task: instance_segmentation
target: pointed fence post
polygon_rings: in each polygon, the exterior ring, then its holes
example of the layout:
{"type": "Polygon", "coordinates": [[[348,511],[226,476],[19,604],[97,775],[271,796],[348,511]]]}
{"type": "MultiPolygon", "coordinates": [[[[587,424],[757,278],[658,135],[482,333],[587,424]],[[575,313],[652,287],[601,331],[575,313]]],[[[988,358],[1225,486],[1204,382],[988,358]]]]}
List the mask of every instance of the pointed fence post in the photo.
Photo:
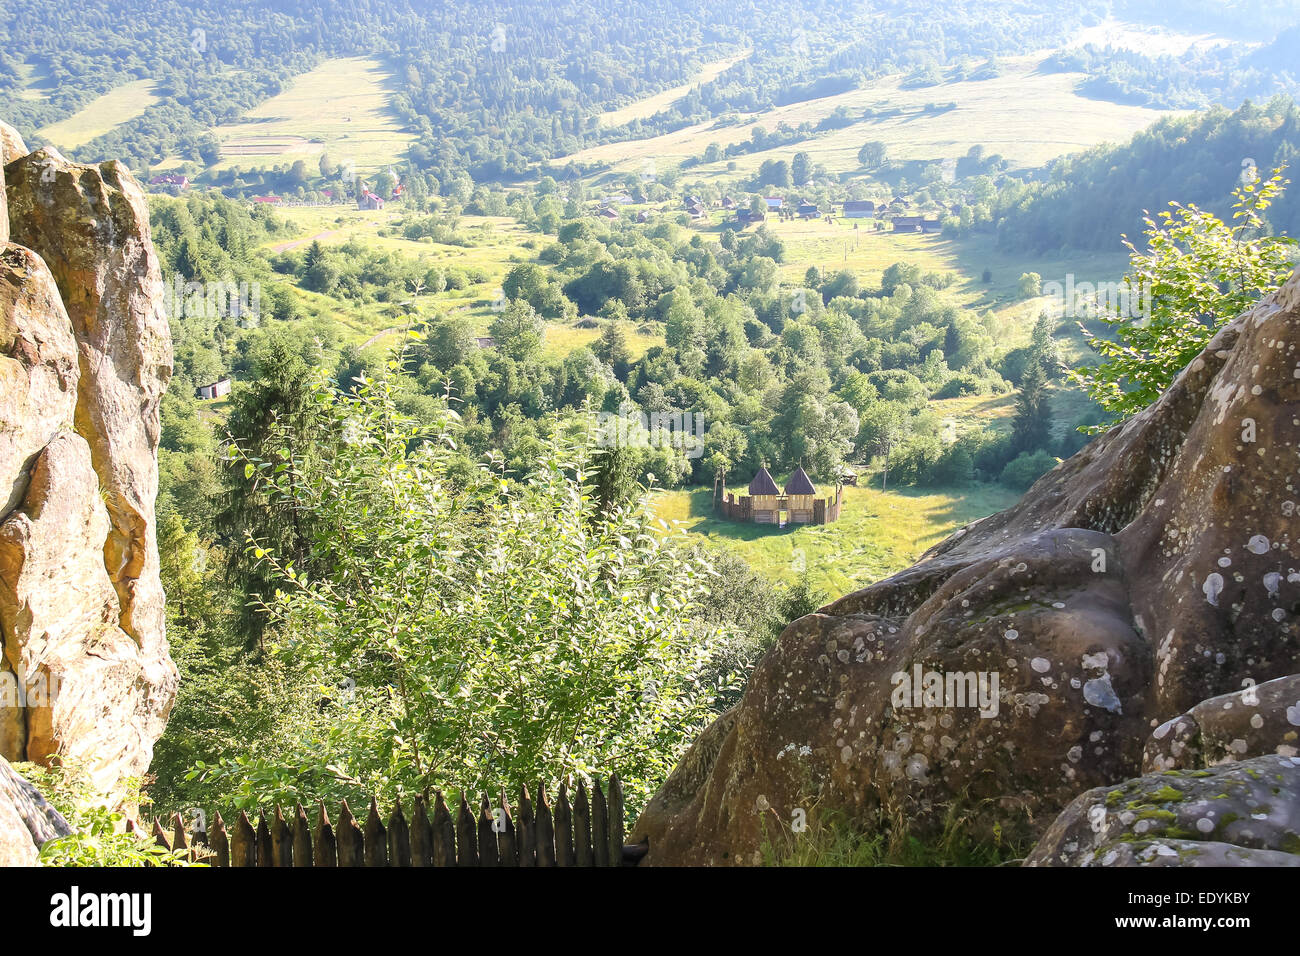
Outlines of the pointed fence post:
{"type": "Polygon", "coordinates": [[[416,794],[413,803],[413,814],[410,830],[410,851],[412,867],[428,867],[432,865],[432,830],[427,812],[425,796],[421,794],[416,794]]]}
{"type": "Polygon", "coordinates": [[[259,819],[256,833],[257,867],[273,867],[274,861],[271,833],[264,811],[259,811],[259,819]]]}
{"type": "Polygon", "coordinates": [[[561,781],[554,813],[554,828],[556,865],[560,867],[571,867],[575,865],[573,838],[573,813],[569,798],[568,779],[561,781]]]}
{"type": "Polygon", "coordinates": [[[386,830],[380,818],[376,797],[372,796],[368,815],[364,830],[364,865],[368,867],[384,867],[388,865],[386,830]]]}
{"type": "Polygon", "coordinates": [[[278,867],[292,867],[293,839],[281,809],[277,804],[275,811],[275,815],[271,825],[271,834],[273,866],[278,867]]]}
{"type": "Polygon", "coordinates": [[[483,867],[496,867],[500,865],[500,860],[498,842],[498,834],[494,826],[495,822],[487,795],[481,796],[479,818],[477,824],[478,856],[478,866],[483,867]]]}
{"type": "Polygon", "coordinates": [[[435,867],[451,867],[457,865],[455,827],[448,807],[441,791],[436,791],[434,814],[432,825],[432,862],[435,867]]]}
{"type": "Polygon", "coordinates": [[[257,866],[256,835],[248,816],[246,812],[241,810],[235,822],[231,843],[231,867],[250,868],[257,866]]]}
{"type": "Polygon", "coordinates": [[[574,825],[575,866],[584,868],[593,866],[593,855],[591,835],[591,816],[585,780],[580,779],[577,795],[575,799],[573,815],[574,825]]]}
{"type": "Polygon", "coordinates": [[[365,838],[352,813],[345,799],[341,807],[337,835],[338,866],[343,867],[358,867],[365,866],[365,838]]]}
{"type": "Polygon", "coordinates": [[[519,867],[532,867],[536,865],[536,825],[533,804],[525,784],[520,790],[519,819],[517,834],[517,845],[519,857],[519,867]]]}
{"type": "Polygon", "coordinates": [[[388,828],[388,855],[389,865],[395,867],[411,867],[410,831],[403,812],[400,799],[395,799],[393,811],[390,816],[388,828]]]}
{"type": "Polygon", "coordinates": [[[592,797],[592,845],[593,865],[597,867],[609,867],[609,837],[608,816],[606,800],[597,777],[593,780],[592,797]]]}
{"type": "Polygon", "coordinates": [[[209,844],[212,851],[212,856],[209,862],[211,866],[227,868],[231,866],[231,855],[229,838],[222,818],[219,811],[215,813],[209,839],[209,844]]]}
{"type": "Polygon", "coordinates": [[[477,829],[473,813],[470,809],[464,792],[462,790],[456,824],[456,864],[461,867],[476,867],[478,863],[478,852],[477,829]]]}
{"type": "Polygon", "coordinates": [[[536,866],[555,868],[556,860],[555,839],[551,807],[546,794],[545,783],[541,782],[538,787],[538,794],[536,808],[536,866]]]}
{"type": "Polygon", "coordinates": [[[622,866],[624,834],[624,797],[622,785],[619,776],[615,773],[609,778],[608,809],[609,843],[609,866],[622,866]]]}
{"type": "Polygon", "coordinates": [[[318,813],[315,833],[313,843],[313,863],[315,867],[334,867],[338,866],[336,837],[328,816],[323,800],[318,805],[318,813]]]}
{"type": "Polygon", "coordinates": [[[499,857],[499,865],[507,867],[519,867],[519,856],[516,827],[510,811],[507,794],[505,788],[501,788],[499,796],[499,804],[502,815],[502,827],[498,835],[499,857]]]}
{"type": "Polygon", "coordinates": [[[292,843],[292,866],[297,867],[314,867],[313,843],[310,825],[302,805],[298,803],[295,808],[292,843]]]}

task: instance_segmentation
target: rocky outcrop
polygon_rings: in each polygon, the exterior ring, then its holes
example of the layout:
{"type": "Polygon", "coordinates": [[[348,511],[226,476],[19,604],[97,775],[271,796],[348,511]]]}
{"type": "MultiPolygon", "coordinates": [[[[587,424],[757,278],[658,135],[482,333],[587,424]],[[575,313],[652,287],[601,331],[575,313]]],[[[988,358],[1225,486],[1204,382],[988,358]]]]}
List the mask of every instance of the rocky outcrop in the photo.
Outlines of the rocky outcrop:
{"type": "Polygon", "coordinates": [[[20,140],[1,129],[11,241],[0,245],[0,483],[7,500],[0,516],[0,757],[41,762],[57,752],[86,769],[100,794],[115,795],[126,777],[144,774],[174,697],[177,676],[166,643],[153,505],[156,490],[160,400],[171,373],[171,350],[159,267],[149,239],[148,212],[142,192],[125,168],[114,162],[93,166],[70,163],[51,149],[26,155],[20,140]]]}
{"type": "Polygon", "coordinates": [[[12,127],[0,120],[0,165],[5,165],[28,154],[28,150],[22,136],[12,127]]]}
{"type": "Polygon", "coordinates": [[[884,815],[921,830],[938,827],[949,813],[961,812],[975,827],[1020,840],[1035,839],[1076,793],[1139,774],[1145,739],[1153,730],[1205,700],[1295,673],[1300,655],[1300,556],[1294,554],[1300,436],[1300,273],[1275,294],[1223,328],[1154,406],[1100,438],[1038,481],[1015,507],[959,530],[902,573],[841,599],[792,624],[753,673],[741,702],[702,735],[636,823],[632,842],[649,841],[648,864],[750,863],[777,826],[786,830],[814,807],[870,822],[884,815]]]}
{"type": "Polygon", "coordinates": [[[1162,772],[1087,791],[1074,800],[1051,826],[1026,861],[1027,866],[1300,866],[1300,758],[1275,755],[1226,764],[1211,770],[1162,772]]]}
{"type": "Polygon", "coordinates": [[[1152,731],[1145,745],[1142,769],[1147,773],[1183,769],[1198,769],[1272,753],[1293,757],[1300,755],[1300,673],[1202,701],[1185,713],[1165,722],[1152,731]]]}
{"type": "Polygon", "coordinates": [[[40,847],[49,840],[68,835],[73,832],[66,820],[45,799],[38,790],[16,772],[4,758],[0,756],[0,866],[28,866],[37,864],[40,847]]]}

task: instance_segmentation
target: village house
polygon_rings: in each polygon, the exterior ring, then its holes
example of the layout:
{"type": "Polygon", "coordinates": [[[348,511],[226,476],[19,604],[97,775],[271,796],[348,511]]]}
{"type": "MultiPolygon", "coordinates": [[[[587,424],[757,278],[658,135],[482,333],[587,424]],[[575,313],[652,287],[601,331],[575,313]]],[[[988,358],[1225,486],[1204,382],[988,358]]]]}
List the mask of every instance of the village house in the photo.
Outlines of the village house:
{"type": "Polygon", "coordinates": [[[196,397],[201,400],[210,400],[220,398],[230,394],[232,387],[232,381],[228,378],[224,378],[210,384],[196,387],[196,397]]]}
{"type": "Polygon", "coordinates": [[[843,218],[871,218],[875,216],[876,207],[874,201],[845,201],[843,204],[843,218]]]}
{"type": "Polygon", "coordinates": [[[379,195],[367,189],[362,192],[357,201],[357,208],[363,210],[380,210],[384,208],[385,202],[379,195]]]}
{"type": "Polygon", "coordinates": [[[191,187],[191,183],[186,175],[174,174],[163,174],[153,177],[148,181],[149,185],[165,189],[169,192],[176,194],[191,187]]]}
{"type": "Polygon", "coordinates": [[[923,217],[918,215],[899,215],[892,218],[892,223],[893,231],[898,232],[921,232],[923,228],[923,217]]]}
{"type": "Polygon", "coordinates": [[[797,208],[797,213],[800,218],[809,219],[817,217],[819,213],[818,206],[812,203],[801,203],[797,208]]]}

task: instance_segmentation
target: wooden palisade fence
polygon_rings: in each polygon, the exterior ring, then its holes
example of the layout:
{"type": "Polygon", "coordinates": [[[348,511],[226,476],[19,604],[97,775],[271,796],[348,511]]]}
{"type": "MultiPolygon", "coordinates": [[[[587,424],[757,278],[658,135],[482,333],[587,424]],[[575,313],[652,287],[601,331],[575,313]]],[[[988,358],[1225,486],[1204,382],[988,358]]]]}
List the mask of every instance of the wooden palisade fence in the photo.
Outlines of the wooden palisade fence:
{"type": "Polygon", "coordinates": [[[269,819],[263,811],[255,826],[243,810],[229,829],[217,812],[206,833],[189,833],[180,814],[175,814],[169,828],[155,820],[151,829],[158,844],[168,849],[188,850],[193,858],[217,867],[592,867],[636,865],[646,848],[624,846],[623,792],[617,774],[610,777],[608,799],[596,779],[590,791],[581,780],[571,802],[567,782],[561,784],[553,807],[543,783],[534,799],[521,787],[517,809],[511,807],[503,789],[494,808],[485,794],[471,804],[463,792],[454,813],[438,790],[429,801],[424,795],[414,797],[409,822],[400,801],[396,801],[385,822],[374,796],[363,824],[343,800],[336,824],[330,821],[324,803],[318,804],[313,825],[302,805],[295,806],[287,817],[278,805],[269,819]]]}

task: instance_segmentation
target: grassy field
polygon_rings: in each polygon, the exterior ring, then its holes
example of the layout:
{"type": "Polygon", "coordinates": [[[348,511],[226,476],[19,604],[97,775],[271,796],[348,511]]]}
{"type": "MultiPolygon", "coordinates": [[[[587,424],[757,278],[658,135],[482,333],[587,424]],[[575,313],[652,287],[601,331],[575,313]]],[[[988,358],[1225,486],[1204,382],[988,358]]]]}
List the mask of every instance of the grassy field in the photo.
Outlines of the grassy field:
{"type": "Polygon", "coordinates": [[[96,99],[72,116],[38,130],[34,140],[39,143],[50,144],[62,149],[73,149],[140,115],[159,100],[154,93],[154,84],[148,80],[139,80],[119,87],[96,99]]]}
{"type": "Polygon", "coordinates": [[[841,520],[830,525],[777,528],[723,520],[713,516],[711,489],[686,490],[655,493],[651,502],[656,515],[666,521],[678,521],[690,536],[702,536],[714,544],[733,549],[760,574],[789,584],[806,568],[812,584],[832,597],[844,595],[910,566],[921,553],[963,525],[1009,507],[1020,496],[999,486],[983,485],[950,490],[904,490],[883,492],[875,488],[845,488],[841,520]]]}
{"type": "Polygon", "coordinates": [[[597,119],[601,126],[616,127],[638,119],[647,119],[668,108],[685,96],[694,88],[715,79],[728,69],[748,56],[749,51],[710,63],[703,68],[687,83],[636,101],[621,108],[600,114],[597,119]]]}
{"type": "Polygon", "coordinates": [[[609,163],[618,174],[636,170],[647,158],[663,165],[702,155],[710,142],[725,146],[749,139],[755,125],[771,131],[781,124],[817,123],[843,106],[855,117],[867,110],[901,109],[901,115],[858,120],[846,127],[801,142],[735,158],[736,170],[728,170],[726,161],[694,167],[690,175],[704,178],[752,173],[765,159],[784,158],[801,149],[835,174],[858,170],[857,152],[866,141],[882,140],[894,160],[932,160],[961,157],[975,144],[1018,165],[1037,166],[1054,157],[1101,143],[1122,141],[1166,114],[1162,111],[1105,102],[1076,95],[1074,88],[1083,74],[1039,72],[1042,55],[1005,59],[1002,75],[989,80],[953,82],[917,89],[902,89],[903,75],[890,76],[846,93],[770,109],[757,116],[744,115],[730,125],[724,120],[697,124],[678,131],[633,142],[605,144],[580,151],[567,159],[584,163],[609,163]],[[955,110],[925,113],[926,104],[956,103],[955,110]]]}
{"type": "Polygon", "coordinates": [[[365,58],[332,59],[294,80],[288,89],[251,110],[237,123],[218,127],[213,131],[222,146],[222,160],[215,168],[219,170],[235,166],[247,169],[280,165],[304,159],[313,167],[322,152],[328,152],[336,164],[351,162],[358,171],[371,171],[401,161],[414,135],[404,131],[387,106],[392,90],[391,76],[381,62],[365,58]]]}
{"type": "MultiPolygon", "coordinates": [[[[357,240],[374,249],[392,252],[445,269],[457,269],[470,275],[479,270],[486,277],[461,289],[411,298],[414,315],[425,316],[457,314],[469,319],[477,332],[485,336],[495,315],[493,307],[506,273],[517,263],[533,261],[545,238],[507,217],[461,216],[458,232],[473,241],[468,247],[380,234],[399,225],[405,213],[399,205],[391,204],[383,210],[365,211],[345,206],[289,207],[277,212],[297,227],[292,237],[279,237],[266,244],[267,252],[292,251],[316,240],[327,247],[357,240]]],[[[344,306],[331,297],[299,289],[299,296],[313,316],[329,316],[341,326],[346,340],[378,347],[388,346],[396,333],[388,330],[405,325],[405,311],[388,304],[344,306]]],[[[562,357],[577,348],[592,344],[600,334],[599,328],[583,328],[575,324],[553,322],[546,325],[545,352],[562,357]]],[[[632,355],[637,359],[654,344],[662,344],[662,336],[644,333],[628,324],[624,328],[632,355]]]]}
{"type": "Polygon", "coordinates": [[[1118,49],[1142,53],[1148,56],[1180,56],[1193,46],[1200,50],[1232,41],[1210,34],[1191,34],[1170,31],[1162,27],[1147,25],[1107,18],[1102,23],[1077,31],[1066,46],[1078,47],[1090,44],[1103,48],[1108,46],[1118,49]]]}

